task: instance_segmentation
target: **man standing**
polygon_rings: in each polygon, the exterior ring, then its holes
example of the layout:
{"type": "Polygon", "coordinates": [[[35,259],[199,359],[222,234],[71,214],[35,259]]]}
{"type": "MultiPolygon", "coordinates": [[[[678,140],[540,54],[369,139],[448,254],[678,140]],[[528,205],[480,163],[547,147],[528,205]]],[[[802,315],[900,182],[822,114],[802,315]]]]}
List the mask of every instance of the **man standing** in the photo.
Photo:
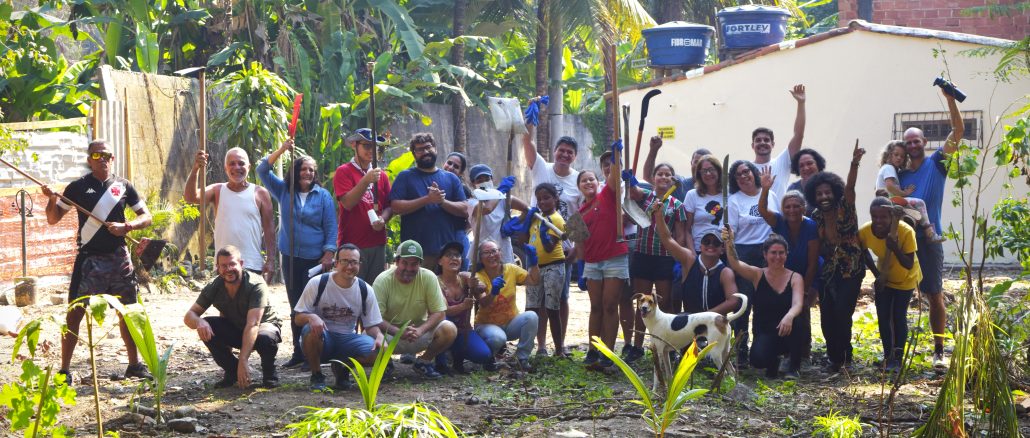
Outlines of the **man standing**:
{"type": "MultiPolygon", "coordinates": [[[[129,231],[150,227],[152,219],[146,205],[130,182],[112,174],[114,156],[104,139],[96,139],[88,145],[87,162],[91,172],[67,185],[63,193],[64,197],[107,221],[100,222],[78,211],[78,252],[75,258],[69,291],[69,303],[82,296],[98,294],[110,294],[118,297],[123,304],[137,303],[137,284],[134,270],[124,237],[129,231]],[[131,208],[137,215],[131,222],[125,219],[125,208],[131,208]]],[[[86,310],[78,305],[67,313],[66,320],[68,331],[62,336],[61,367],[58,372],[65,375],[67,384],[71,385],[70,364],[78,338],[79,326],[86,310]]],[[[119,319],[120,333],[126,348],[129,363],[125,373],[126,377],[151,378],[145,365],[139,362],[136,346],[124,321],[119,319]]],[[[73,206],[58,197],[48,186],[44,185],[41,192],[48,197],[46,212],[48,224],[56,225],[73,206]]]]}
{"type": "MultiPolygon", "coordinates": [[[[461,182],[453,173],[439,169],[436,165],[437,158],[434,140],[430,133],[419,133],[414,135],[408,146],[416,161],[416,168],[400,172],[395,179],[390,195],[390,205],[394,214],[401,215],[401,240],[415,240],[424,248],[431,248],[430,251],[437,251],[447,243],[453,241],[461,242],[467,251],[469,244],[465,229],[465,224],[468,217],[468,207],[461,182]]],[[[441,254],[431,253],[422,258],[422,266],[429,269],[434,269],[441,254]]]]}
{"type": "MultiPolygon", "coordinates": [[[[702,157],[711,153],[707,148],[697,148],[692,155],[690,169],[691,177],[686,177],[679,175],[673,175],[678,184],[672,196],[683,203],[687,193],[694,188],[694,181],[693,170],[702,157]]],[[[653,184],[653,174],[658,150],[663,146],[663,139],[659,136],[654,136],[650,139],[648,155],[645,160],[643,171],[643,177],[648,183],[653,184]]]]}
{"type": "Polygon", "coordinates": [[[381,327],[386,333],[388,340],[395,336],[402,336],[395,350],[395,354],[412,354],[424,352],[414,363],[414,370],[428,379],[439,379],[441,375],[434,366],[435,357],[450,348],[457,334],[455,323],[444,319],[447,306],[439,281],[432,271],[424,268],[423,249],[415,240],[406,240],[397,247],[396,266],[380,274],[374,283],[375,294],[380,308],[383,321],[381,327]],[[404,332],[400,333],[400,327],[405,323],[409,323],[404,332]]]}
{"type": "MultiPolygon", "coordinates": [[[[326,386],[326,381],[319,365],[334,359],[349,364],[348,358],[354,358],[364,365],[372,365],[376,358],[376,352],[383,343],[384,338],[379,327],[382,319],[374,291],[366,282],[357,276],[361,263],[360,249],[356,245],[344,243],[336,253],[334,272],[323,274],[309,280],[295,308],[295,324],[302,327],[302,346],[311,371],[310,383],[313,390],[323,390],[326,386]],[[366,334],[357,333],[357,323],[360,318],[366,334]]],[[[345,390],[352,387],[347,369],[338,363],[331,361],[331,369],[335,378],[334,389],[345,390]]]]}
{"type": "MultiPolygon", "coordinates": [[[[913,127],[906,130],[903,137],[910,160],[909,169],[899,174],[901,187],[915,186],[915,191],[909,196],[921,199],[925,202],[930,222],[939,236],[942,231],[940,216],[947,173],[945,163],[949,155],[956,151],[964,133],[964,123],[954,98],[942,91],[949,107],[952,130],[942,147],[938,149],[927,159],[925,152],[927,141],[921,129],[913,127]]],[[[943,294],[943,243],[926,239],[926,233],[916,231],[917,247],[917,255],[923,275],[918,289],[925,294],[929,302],[931,331],[935,334],[934,343],[933,366],[940,372],[947,367],[943,345],[946,326],[946,310],[943,294]]]]}
{"type": "Polygon", "coordinates": [[[252,351],[257,351],[260,357],[263,376],[263,387],[276,387],[279,381],[275,365],[275,359],[281,339],[280,322],[268,301],[269,292],[268,287],[261,277],[243,269],[244,262],[238,249],[231,245],[220,248],[216,254],[216,267],[218,276],[202,290],[200,295],[185,315],[184,320],[186,326],[196,331],[209,350],[215,362],[224,371],[223,378],[214,384],[215,388],[224,388],[236,384],[241,388],[247,388],[251,383],[248,359],[252,351]],[[200,317],[211,305],[220,311],[220,316],[200,317]],[[233,355],[232,348],[240,349],[239,359],[233,355]]]}
{"type": "MultiPolygon", "coordinates": [[[[199,171],[206,168],[209,155],[204,151],[198,151],[190,174],[187,179],[184,196],[185,202],[198,203],[203,195],[205,202],[215,206],[214,234],[215,249],[230,245],[237,247],[245,263],[244,268],[252,272],[262,275],[266,281],[270,281],[273,270],[273,261],[275,257],[275,232],[271,196],[265,188],[249,183],[247,179],[251,164],[247,152],[240,148],[232,148],[226,153],[224,166],[228,181],[224,183],[215,183],[207,186],[202,195],[197,185],[199,171]],[[262,243],[267,254],[262,255],[262,243]]],[[[202,249],[202,257],[207,249],[202,249]]]]}
{"type": "MultiPolygon", "coordinates": [[[[558,190],[559,198],[557,210],[564,219],[568,219],[569,215],[577,210],[580,202],[581,195],[577,185],[578,171],[570,166],[575,162],[578,151],[578,144],[574,138],[567,136],[560,137],[554,148],[554,163],[546,162],[538,152],[535,144],[536,130],[536,125],[527,125],[528,133],[522,136],[524,153],[527,166],[531,169],[533,187],[542,183],[553,183],[558,190]]],[[[535,193],[530,200],[530,206],[536,206],[535,193]]]]}
{"type": "Polygon", "coordinates": [[[781,196],[786,193],[790,177],[792,157],[800,150],[804,137],[806,118],[805,104],[806,100],[805,85],[799,84],[794,86],[790,92],[797,104],[793,135],[786,149],[782,151],[775,159],[771,159],[771,152],[775,145],[773,131],[768,128],[760,127],[755,129],[752,134],[752,148],[756,154],[753,163],[760,169],[769,167],[775,178],[774,186],[770,189],[772,193],[781,196]]]}
{"type": "MultiPolygon", "coordinates": [[[[386,261],[385,252],[387,239],[385,225],[392,216],[389,199],[391,188],[388,176],[380,168],[371,168],[374,146],[371,129],[363,128],[356,131],[345,139],[354,150],[353,160],[338,167],[333,177],[334,191],[340,204],[338,226],[338,245],[352,244],[359,248],[361,261],[356,275],[367,282],[373,281],[385,268],[386,261]],[[375,211],[377,219],[373,221],[369,211],[375,211]]],[[[385,138],[379,137],[378,142],[385,142],[385,138]]]]}

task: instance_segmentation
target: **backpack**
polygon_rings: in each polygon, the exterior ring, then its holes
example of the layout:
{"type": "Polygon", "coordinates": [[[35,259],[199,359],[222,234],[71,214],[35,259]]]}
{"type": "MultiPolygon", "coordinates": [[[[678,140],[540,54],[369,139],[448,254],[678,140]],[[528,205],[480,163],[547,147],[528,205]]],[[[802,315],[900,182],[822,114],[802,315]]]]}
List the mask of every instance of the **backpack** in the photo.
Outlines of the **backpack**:
{"type": "MultiPolygon", "coordinates": [[[[355,279],[358,283],[361,299],[361,307],[357,330],[363,328],[362,320],[366,313],[366,304],[368,292],[368,287],[366,282],[357,276],[355,279]]],[[[317,307],[330,279],[332,273],[324,273],[320,275],[317,294],[312,307],[317,307]]]]}

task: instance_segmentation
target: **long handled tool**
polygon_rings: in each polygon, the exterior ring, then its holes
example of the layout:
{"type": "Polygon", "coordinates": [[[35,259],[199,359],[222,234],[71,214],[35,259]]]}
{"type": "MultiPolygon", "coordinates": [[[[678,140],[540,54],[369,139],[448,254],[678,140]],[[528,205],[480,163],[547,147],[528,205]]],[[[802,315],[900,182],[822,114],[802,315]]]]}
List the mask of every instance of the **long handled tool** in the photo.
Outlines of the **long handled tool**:
{"type": "MultiPolygon", "coordinates": [[[[199,88],[198,111],[198,144],[200,152],[206,152],[207,131],[206,130],[206,67],[192,67],[175,71],[174,74],[181,76],[189,76],[194,73],[198,73],[199,88]]],[[[200,251],[199,264],[199,270],[195,274],[206,272],[206,250],[207,246],[206,237],[206,197],[203,191],[206,190],[206,166],[198,173],[198,185],[202,191],[200,198],[199,233],[198,242],[200,251]]]]}
{"type": "MultiPolygon", "coordinates": [[[[621,184],[618,178],[621,174],[622,164],[622,157],[617,153],[612,153],[612,170],[609,174],[615,176],[616,180],[607,182],[614,187],[616,203],[616,207],[614,213],[616,217],[617,237],[616,242],[626,242],[623,221],[622,195],[621,184]]],[[[611,42],[609,53],[609,60],[611,71],[611,105],[613,117],[613,138],[617,141],[621,141],[620,125],[619,120],[619,102],[617,78],[617,50],[614,42],[611,42]]],[[[628,150],[624,150],[626,155],[628,161],[628,150]]]]}
{"type": "MultiPolygon", "coordinates": [[[[167,244],[166,240],[144,238],[141,240],[137,240],[127,235],[126,239],[136,244],[136,254],[140,259],[141,266],[147,270],[151,269],[160,255],[163,249],[167,244]]],[[[53,192],[66,203],[74,207],[80,212],[101,223],[106,227],[111,225],[110,223],[69,199],[62,194],[53,192]]],[[[6,165],[39,186],[45,186],[45,184],[4,159],[0,157],[0,162],[6,165]]]]}
{"type": "MultiPolygon", "coordinates": [[[[369,97],[368,122],[371,133],[373,145],[372,159],[370,169],[378,168],[378,158],[379,146],[377,127],[375,100],[375,78],[374,80],[375,61],[370,61],[366,64],[369,82],[368,88],[369,90],[369,97]]],[[[378,178],[373,184],[372,197],[373,209],[377,215],[380,213],[378,198],[378,178]]]]}
{"type": "MultiPolygon", "coordinates": [[[[502,131],[508,131],[506,173],[510,177],[513,173],[513,144],[515,135],[529,133],[526,128],[522,110],[518,100],[511,98],[504,98],[488,97],[489,106],[494,124],[496,129],[502,131]]],[[[511,218],[510,212],[511,208],[510,195],[510,190],[505,196],[505,223],[511,218]]]]}
{"type": "Polygon", "coordinates": [[[642,100],[638,131],[634,149],[634,156],[632,169],[633,169],[635,175],[636,173],[640,153],[640,149],[644,131],[645,121],[648,114],[650,100],[655,96],[660,95],[662,90],[654,89],[645,94],[642,100]]]}
{"type": "MultiPolygon", "coordinates": [[[[294,256],[297,250],[294,246],[295,240],[294,200],[296,196],[296,185],[300,183],[293,173],[292,168],[296,167],[296,155],[293,147],[290,150],[290,169],[286,171],[290,172],[290,201],[288,207],[288,220],[289,246],[290,250],[288,267],[292,280],[294,263],[294,256]]],[[[300,93],[295,96],[292,117],[288,129],[288,134],[290,139],[294,139],[303,98],[303,94],[300,93]]],[[[272,248],[265,249],[269,254],[272,253],[272,248]]],[[[281,204],[280,208],[284,207],[281,204]]]]}

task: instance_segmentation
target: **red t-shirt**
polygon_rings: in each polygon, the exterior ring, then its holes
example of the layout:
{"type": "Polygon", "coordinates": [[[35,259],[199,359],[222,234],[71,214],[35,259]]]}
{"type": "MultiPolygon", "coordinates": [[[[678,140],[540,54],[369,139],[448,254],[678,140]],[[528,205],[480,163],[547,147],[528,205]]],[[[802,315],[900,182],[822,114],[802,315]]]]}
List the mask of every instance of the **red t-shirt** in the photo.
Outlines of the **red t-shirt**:
{"type": "MultiPolygon", "coordinates": [[[[372,194],[374,185],[370,185],[357,204],[349,210],[342,207],[338,208],[338,245],[350,243],[362,248],[367,248],[385,245],[387,240],[386,235],[386,229],[378,231],[373,230],[366,212],[374,207],[372,194]]],[[[362,170],[352,161],[338,167],[333,177],[334,190],[338,200],[357,185],[366,172],[362,170]]],[[[382,172],[378,184],[378,192],[376,200],[380,212],[389,205],[390,183],[387,174],[382,172]]]]}
{"type": "Polygon", "coordinates": [[[592,202],[588,202],[581,206],[579,210],[590,232],[590,237],[584,241],[584,261],[591,263],[600,262],[627,253],[628,248],[625,242],[616,242],[618,235],[615,211],[615,191],[606,184],[592,202]]]}

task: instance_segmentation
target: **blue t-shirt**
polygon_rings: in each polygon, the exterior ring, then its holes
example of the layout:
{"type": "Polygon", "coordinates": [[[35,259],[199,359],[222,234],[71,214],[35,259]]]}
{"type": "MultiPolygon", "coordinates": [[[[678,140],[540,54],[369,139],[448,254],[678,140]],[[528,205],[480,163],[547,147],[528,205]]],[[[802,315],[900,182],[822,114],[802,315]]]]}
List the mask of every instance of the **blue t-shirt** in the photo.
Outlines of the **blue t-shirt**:
{"type": "Polygon", "coordinates": [[[808,262],[808,243],[812,240],[818,239],[818,226],[816,222],[807,216],[803,217],[799,235],[797,241],[791,240],[791,235],[786,221],[781,213],[775,212],[776,220],[776,226],[772,227],[773,232],[780,235],[786,239],[789,245],[787,258],[785,266],[789,269],[802,275],[807,274],[808,262]]]}
{"type": "MultiPolygon", "coordinates": [[[[401,240],[416,240],[422,247],[425,255],[437,255],[444,244],[454,241],[461,242],[467,250],[468,245],[465,230],[465,219],[447,213],[441,205],[431,204],[410,213],[401,216],[401,240]]],[[[445,199],[454,202],[466,201],[466,197],[459,179],[452,173],[438,169],[430,173],[425,172],[413,167],[398,174],[391,189],[390,200],[413,200],[427,195],[434,181],[445,194],[445,199]]]]}
{"type": "Polygon", "coordinates": [[[909,196],[925,201],[929,222],[934,225],[936,231],[939,235],[942,231],[940,219],[947,171],[945,164],[946,156],[941,149],[937,149],[930,157],[926,158],[916,170],[904,170],[899,175],[901,187],[915,186],[915,191],[909,196]]]}

